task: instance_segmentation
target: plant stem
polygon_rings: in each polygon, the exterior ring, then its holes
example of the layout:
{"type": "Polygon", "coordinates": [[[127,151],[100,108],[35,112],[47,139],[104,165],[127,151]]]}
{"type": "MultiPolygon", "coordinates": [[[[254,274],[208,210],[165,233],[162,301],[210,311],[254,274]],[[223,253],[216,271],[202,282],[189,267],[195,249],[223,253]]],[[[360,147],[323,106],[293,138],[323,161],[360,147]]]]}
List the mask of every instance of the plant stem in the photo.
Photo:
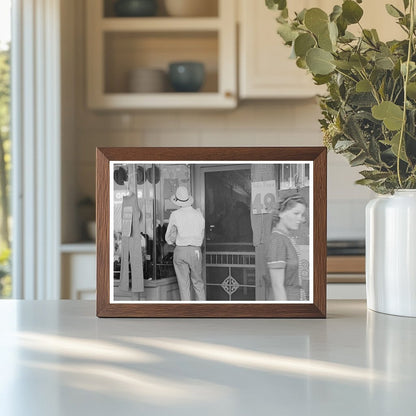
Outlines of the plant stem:
{"type": "Polygon", "coordinates": [[[374,85],[370,80],[366,73],[364,68],[362,66],[362,71],[360,71],[360,75],[361,75],[363,79],[367,80],[370,85],[372,94],[378,105],[379,103],[380,105],[380,100],[378,94],[378,93],[374,85]]]}
{"type": "Polygon", "coordinates": [[[348,78],[354,82],[355,83],[359,82],[358,81],[352,77],[345,73],[341,71],[337,68],[335,68],[335,71],[339,73],[347,78],[348,78]]]}
{"type": "Polygon", "coordinates": [[[414,0],[410,0],[409,7],[410,5],[410,26],[408,42],[408,51],[406,63],[406,69],[404,79],[404,92],[403,113],[398,150],[397,159],[397,172],[399,184],[400,188],[403,188],[403,185],[400,172],[400,160],[401,152],[403,144],[406,125],[407,96],[407,85],[409,77],[409,72],[410,64],[412,53],[413,46],[414,28],[414,0]]]}

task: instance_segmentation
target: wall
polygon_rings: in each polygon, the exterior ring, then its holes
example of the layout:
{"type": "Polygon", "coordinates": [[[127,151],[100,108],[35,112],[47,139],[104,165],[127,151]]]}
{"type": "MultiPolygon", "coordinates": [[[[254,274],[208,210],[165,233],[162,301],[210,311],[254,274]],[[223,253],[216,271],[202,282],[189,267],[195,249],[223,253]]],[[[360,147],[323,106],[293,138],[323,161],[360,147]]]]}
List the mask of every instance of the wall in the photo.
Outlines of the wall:
{"type": "MultiPolygon", "coordinates": [[[[85,196],[93,196],[95,191],[95,147],[116,146],[302,146],[321,145],[321,135],[318,122],[319,108],[315,100],[267,101],[242,101],[237,109],[230,111],[170,111],[104,112],[93,112],[86,109],[85,102],[85,29],[83,0],[75,0],[75,37],[71,48],[64,48],[63,57],[69,68],[65,68],[64,89],[70,101],[74,92],[75,109],[70,127],[73,140],[66,134],[66,143],[63,147],[64,190],[63,197],[63,219],[76,209],[76,201],[85,196]],[[73,195],[72,202],[67,196],[68,190],[73,195]]],[[[354,185],[359,169],[351,169],[342,157],[330,153],[328,163],[328,238],[364,238],[364,207],[368,199],[372,198],[372,193],[365,188],[354,185]]],[[[73,227],[63,226],[63,241],[67,242],[78,239],[73,227]]]]}

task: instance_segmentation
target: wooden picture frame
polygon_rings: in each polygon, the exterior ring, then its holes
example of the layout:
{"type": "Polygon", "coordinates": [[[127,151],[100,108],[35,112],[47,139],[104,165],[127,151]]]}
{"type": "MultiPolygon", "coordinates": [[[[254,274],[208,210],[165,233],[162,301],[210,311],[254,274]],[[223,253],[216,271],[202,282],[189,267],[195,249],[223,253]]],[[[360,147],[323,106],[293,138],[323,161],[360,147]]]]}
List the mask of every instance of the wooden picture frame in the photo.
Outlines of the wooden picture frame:
{"type": "MultiPolygon", "coordinates": [[[[97,249],[97,317],[104,317],[280,318],[326,318],[326,276],[327,150],[323,147],[250,147],[228,148],[224,147],[168,148],[135,147],[131,148],[96,148],[97,249]],[[204,294],[208,300],[203,301],[193,300],[150,300],[145,288],[143,292],[133,292],[133,271],[120,273],[120,279],[126,278],[133,295],[144,296],[124,301],[119,297],[114,262],[116,250],[120,248],[116,243],[115,223],[126,224],[123,210],[123,221],[119,218],[115,199],[120,196],[115,191],[116,168],[118,183],[134,189],[128,195],[136,194],[142,212],[146,204],[158,208],[140,217],[142,222],[162,225],[156,219],[157,212],[164,212],[161,221],[167,223],[170,201],[180,201],[176,194],[169,199],[168,174],[175,178],[175,188],[183,183],[195,194],[195,205],[204,215],[210,215],[208,205],[213,197],[210,185],[220,196],[225,176],[231,181],[244,175],[244,191],[236,185],[229,186],[230,197],[251,199],[245,204],[249,210],[251,231],[256,233],[253,239],[254,250],[250,255],[256,261],[245,260],[239,253],[221,251],[210,257],[219,234],[212,233],[213,225],[205,229],[204,274],[204,294]],[[271,261],[263,264],[259,259],[266,258],[270,250],[269,242],[259,237],[254,224],[258,223],[264,228],[266,223],[277,216],[283,228],[283,208],[277,211],[275,200],[292,199],[296,191],[296,198],[306,194],[302,216],[307,218],[305,225],[295,224],[293,229],[307,228],[302,238],[306,241],[306,278],[300,277],[297,286],[304,296],[293,301],[277,299],[275,274],[270,269],[271,265],[282,261],[271,261]],[[234,286],[225,286],[231,281],[215,283],[217,273],[224,273],[227,266],[234,286]],[[268,192],[260,206],[254,204],[263,186],[274,186],[275,191],[268,192]],[[153,191],[139,191],[145,180],[150,181],[153,191]],[[133,173],[130,177],[135,179],[133,186],[122,177],[126,171],[133,173]],[[272,185],[262,176],[263,171],[272,172],[272,185]],[[232,274],[244,277],[248,285],[239,284],[232,274]],[[175,172],[182,170],[187,169],[178,182],[175,172]],[[224,301],[220,285],[230,297],[224,301]],[[159,194],[163,208],[159,208],[157,200],[159,194]],[[164,177],[164,192],[160,191],[164,177]],[[202,186],[198,178],[205,178],[202,186]],[[208,274],[214,282],[208,281],[208,274]],[[214,258],[217,263],[210,263],[214,258]],[[227,169],[231,172],[221,173],[227,169]]],[[[155,286],[158,282],[158,259],[162,255],[155,250],[157,235],[155,230],[154,259],[149,264],[149,275],[156,279],[145,278],[145,284],[155,286]]],[[[151,256],[142,248],[143,260],[142,271],[151,256]]],[[[288,265],[283,261],[285,272],[285,286],[288,273],[288,265]]],[[[163,245],[168,248],[167,237],[165,233],[163,245]]],[[[177,262],[168,266],[176,271],[177,262]]],[[[229,218],[235,217],[234,212],[229,210],[229,218]]],[[[297,249],[298,270],[300,256],[297,249]]],[[[122,194],[123,205],[127,194],[122,194]]],[[[288,299],[290,294],[288,288],[286,295],[288,299]]],[[[182,286],[178,289],[183,296],[182,286]]],[[[227,244],[219,242],[219,247],[227,244]]]]}

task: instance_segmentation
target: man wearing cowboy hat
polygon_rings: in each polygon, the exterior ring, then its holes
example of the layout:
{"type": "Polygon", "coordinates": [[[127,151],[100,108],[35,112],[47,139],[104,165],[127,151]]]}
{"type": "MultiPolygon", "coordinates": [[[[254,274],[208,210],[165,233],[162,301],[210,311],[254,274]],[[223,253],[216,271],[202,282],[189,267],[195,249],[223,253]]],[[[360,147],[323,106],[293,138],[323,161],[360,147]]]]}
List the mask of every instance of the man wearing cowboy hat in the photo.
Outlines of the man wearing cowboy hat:
{"type": "Polygon", "coordinates": [[[178,282],[181,300],[186,301],[191,301],[191,283],[193,287],[198,301],[205,301],[206,299],[204,283],[202,277],[202,260],[201,247],[204,238],[205,220],[200,210],[194,209],[192,205],[194,201],[192,196],[189,195],[187,188],[183,186],[179,186],[176,191],[175,195],[171,196],[171,201],[180,208],[172,212],[166,233],[165,239],[168,244],[176,244],[173,261],[178,282]]]}

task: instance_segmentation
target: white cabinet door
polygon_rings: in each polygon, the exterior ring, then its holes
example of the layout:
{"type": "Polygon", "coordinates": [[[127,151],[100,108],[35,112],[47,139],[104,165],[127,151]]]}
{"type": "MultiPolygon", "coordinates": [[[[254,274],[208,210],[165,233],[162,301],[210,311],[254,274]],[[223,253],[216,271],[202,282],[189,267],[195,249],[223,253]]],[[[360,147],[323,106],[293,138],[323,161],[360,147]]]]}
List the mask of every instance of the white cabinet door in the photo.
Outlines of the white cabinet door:
{"type": "MultiPolygon", "coordinates": [[[[298,68],[294,60],[289,58],[292,50],[284,44],[277,32],[277,24],[275,18],[279,12],[268,10],[263,1],[239,0],[239,18],[240,22],[239,55],[239,94],[241,98],[304,98],[324,93],[326,89],[314,85],[311,76],[304,70],[298,68]]],[[[366,0],[361,5],[365,11],[361,22],[364,28],[376,28],[382,41],[386,41],[395,38],[403,38],[404,33],[396,23],[394,18],[387,14],[384,3],[379,0],[366,0]]],[[[299,11],[304,8],[319,7],[329,13],[332,9],[334,4],[342,4],[341,0],[299,0],[289,4],[290,12],[299,11]]],[[[361,31],[358,25],[352,25],[347,29],[357,34],[361,31]]],[[[388,2],[396,5],[399,9],[403,8],[402,0],[393,0],[388,2]]]]}
{"type": "Polygon", "coordinates": [[[96,296],[96,257],[95,253],[84,253],[64,253],[61,258],[62,274],[62,293],[61,295],[63,299],[82,300],[95,300],[96,296]]]}
{"type": "MultiPolygon", "coordinates": [[[[300,98],[311,97],[322,92],[322,88],[315,86],[310,75],[298,67],[293,59],[289,59],[292,50],[284,44],[277,32],[277,24],[275,18],[279,13],[267,9],[264,1],[252,0],[239,0],[240,33],[239,46],[239,90],[241,98],[300,98]]],[[[332,7],[323,7],[328,0],[323,1],[315,0],[297,0],[296,5],[296,12],[306,7],[321,7],[328,12],[332,7]]]]}

